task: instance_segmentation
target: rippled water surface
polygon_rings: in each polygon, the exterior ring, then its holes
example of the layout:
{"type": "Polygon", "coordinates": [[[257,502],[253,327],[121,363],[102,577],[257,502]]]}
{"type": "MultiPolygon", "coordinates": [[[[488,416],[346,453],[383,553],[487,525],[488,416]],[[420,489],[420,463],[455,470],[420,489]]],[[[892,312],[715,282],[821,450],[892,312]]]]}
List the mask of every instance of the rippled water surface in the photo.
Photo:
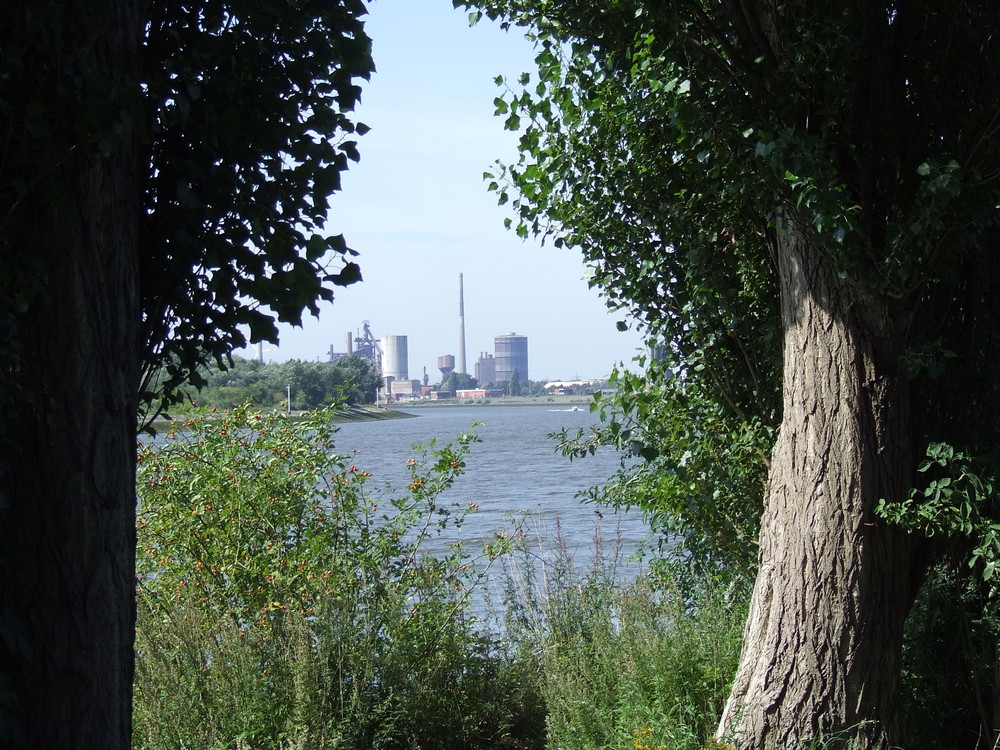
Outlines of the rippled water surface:
{"type": "Polygon", "coordinates": [[[601,484],[619,468],[618,454],[611,451],[572,461],[555,452],[556,441],[546,436],[565,427],[571,430],[586,429],[596,421],[585,406],[578,411],[541,405],[537,406],[469,406],[416,408],[408,411],[414,418],[343,424],[335,440],[338,453],[360,452],[352,461],[374,475],[370,482],[377,487],[387,482],[404,489],[408,480],[406,460],[416,455],[411,447],[416,443],[425,445],[435,438],[440,445],[454,440],[459,433],[471,431],[474,421],[482,423],[474,429],[483,442],[473,445],[465,473],[444,496],[444,502],[476,503],[480,509],[467,518],[461,534],[468,544],[489,537],[496,531],[510,527],[511,519],[528,513],[531,532],[536,537],[543,553],[559,531],[572,551],[590,551],[596,533],[609,543],[619,538],[627,555],[635,550],[648,531],[639,512],[620,513],[579,502],[577,494],[592,486],[601,484]]]}

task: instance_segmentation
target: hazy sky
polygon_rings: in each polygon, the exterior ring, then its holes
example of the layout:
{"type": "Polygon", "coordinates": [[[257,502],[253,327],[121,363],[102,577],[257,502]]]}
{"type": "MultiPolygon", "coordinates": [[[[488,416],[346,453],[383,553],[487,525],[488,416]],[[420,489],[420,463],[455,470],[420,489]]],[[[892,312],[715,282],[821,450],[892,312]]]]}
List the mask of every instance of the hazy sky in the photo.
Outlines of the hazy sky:
{"type": "Polygon", "coordinates": [[[373,41],[377,72],[365,87],[357,118],[373,129],[359,141],[362,159],[344,176],[344,191],[333,198],[329,232],[345,234],[348,244],[359,252],[364,282],[337,291],[334,304],[324,306],[319,320],[309,317],[302,328],[281,327],[281,346],[264,354],[267,361],[326,359],[329,348],[345,352],[347,331],[356,333],[367,319],[375,336],[407,335],[410,378],[420,379],[425,366],[432,382],[438,382],[437,356],[458,353],[458,274],[464,273],[467,368],[472,375],[479,352],[493,352],[494,336],[514,332],[528,337],[530,378],[534,380],[606,376],[615,362],[631,360],[641,343],[640,334],[615,330],[622,313],[609,313],[596,290],[588,289],[578,252],[521,240],[502,226],[505,214],[481,176],[496,160],[513,161],[516,157],[515,138],[493,114],[497,74],[514,79],[523,72],[534,71],[532,47],[518,31],[506,33],[487,20],[470,29],[465,12],[453,9],[450,0],[373,0],[366,27],[373,41]]]}

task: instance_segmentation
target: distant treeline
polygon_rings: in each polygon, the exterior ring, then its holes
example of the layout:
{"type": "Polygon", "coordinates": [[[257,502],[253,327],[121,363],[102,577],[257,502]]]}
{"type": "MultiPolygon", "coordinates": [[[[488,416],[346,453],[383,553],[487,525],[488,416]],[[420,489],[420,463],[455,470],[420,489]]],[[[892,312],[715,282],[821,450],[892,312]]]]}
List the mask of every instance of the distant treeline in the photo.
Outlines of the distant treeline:
{"type": "Polygon", "coordinates": [[[451,372],[444,376],[439,388],[441,392],[453,393],[457,390],[478,388],[503,390],[506,396],[539,396],[546,395],[546,381],[538,381],[522,380],[516,369],[509,380],[486,382],[481,383],[475,378],[467,374],[451,372]]]}
{"type": "Polygon", "coordinates": [[[305,362],[297,360],[263,364],[258,361],[234,357],[232,366],[224,369],[213,366],[201,372],[206,384],[195,398],[198,404],[223,408],[232,408],[250,399],[258,406],[277,406],[287,402],[290,396],[291,409],[312,409],[334,400],[343,401],[349,404],[374,403],[381,380],[379,371],[371,361],[355,356],[348,356],[333,362],[305,362]]]}

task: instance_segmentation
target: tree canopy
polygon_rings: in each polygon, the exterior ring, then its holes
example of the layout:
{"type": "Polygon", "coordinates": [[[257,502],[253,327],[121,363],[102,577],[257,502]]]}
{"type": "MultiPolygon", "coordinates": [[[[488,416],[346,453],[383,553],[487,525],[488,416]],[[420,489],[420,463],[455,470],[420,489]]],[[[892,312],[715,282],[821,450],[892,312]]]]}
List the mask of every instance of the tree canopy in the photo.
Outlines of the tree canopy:
{"type": "Polygon", "coordinates": [[[984,291],[996,268],[990,261],[998,205],[997,74],[982,67],[998,53],[991,35],[998,15],[990,2],[964,2],[947,13],[933,3],[834,4],[811,12],[795,3],[768,4],[756,13],[723,4],[616,2],[596,13],[587,3],[465,2],[529,28],[538,45],[538,77],[505,82],[496,106],[511,130],[521,130],[521,159],[489,177],[503,204],[511,199],[519,234],[536,233],[581,250],[596,271],[593,280],[613,304],[629,309],[661,344],[667,364],[704,374],[736,413],[766,414],[773,409],[781,356],[773,227],[778,216],[797,216],[836,265],[868,298],[896,308],[915,307],[901,364],[934,399],[923,432],[968,443],[970,422],[981,445],[997,444],[997,424],[973,416],[997,399],[996,379],[991,377],[997,340],[994,299],[984,291]],[[956,377],[976,389],[975,405],[957,384],[956,377]]]}
{"type": "Polygon", "coordinates": [[[147,418],[176,400],[185,381],[198,382],[198,368],[251,341],[276,339],[276,321],[293,322],[361,275],[345,239],[326,230],[330,196],[340,188],[340,176],[358,156],[356,137],[368,129],[350,115],[373,68],[362,0],[276,3],[266,0],[157,0],[143,4],[120,0],[29,2],[0,4],[0,514],[0,568],[7,583],[0,594],[0,743],[6,745],[129,747],[134,624],[135,430],[140,403],[147,418]]]}
{"type": "Polygon", "coordinates": [[[318,408],[329,403],[343,403],[349,405],[375,402],[378,390],[382,385],[382,376],[375,363],[357,356],[347,356],[332,362],[307,362],[292,360],[278,364],[274,363],[262,364],[257,361],[234,357],[231,366],[206,368],[201,374],[206,384],[197,397],[197,404],[225,408],[235,408],[250,398],[256,406],[276,406],[291,397],[291,408],[300,409],[318,408]]]}
{"type": "Polygon", "coordinates": [[[623,378],[626,419],[604,435],[655,462],[623,499],[668,514],[718,552],[738,542],[733,561],[755,555],[747,541],[760,543],[760,566],[741,667],[720,732],[752,747],[787,747],[831,733],[868,748],[899,741],[897,663],[873,655],[896,647],[906,612],[931,560],[971,558],[979,574],[991,578],[997,449],[999,310],[990,290],[1000,279],[994,248],[1000,201],[1000,78],[997,73],[999,12],[990,2],[931,3],[665,2],[622,0],[599,6],[577,0],[482,0],[455,3],[526,28],[537,44],[538,75],[502,83],[496,109],[520,135],[521,159],[487,175],[520,235],[538,234],[582,251],[608,301],[643,320],[660,352],[650,380],[623,378]],[[807,677],[781,655],[792,651],[818,667],[807,677]],[[923,539],[886,523],[886,514],[930,535],[923,539]],[[740,508],[764,509],[759,536],[755,515],[740,508]],[[841,596],[854,603],[846,609],[829,603],[841,596]],[[727,462],[727,441],[737,454],[727,462]]]}
{"type": "Polygon", "coordinates": [[[454,394],[457,390],[477,388],[477,380],[472,376],[466,373],[460,373],[453,371],[446,374],[442,379],[440,386],[441,391],[454,394]]]}

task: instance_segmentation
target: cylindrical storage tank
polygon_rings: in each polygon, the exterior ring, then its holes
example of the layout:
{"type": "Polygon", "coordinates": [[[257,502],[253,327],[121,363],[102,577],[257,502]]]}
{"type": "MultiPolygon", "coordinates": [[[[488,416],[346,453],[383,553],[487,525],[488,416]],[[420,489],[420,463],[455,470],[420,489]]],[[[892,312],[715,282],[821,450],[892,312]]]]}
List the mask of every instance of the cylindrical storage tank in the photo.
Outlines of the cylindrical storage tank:
{"type": "Polygon", "coordinates": [[[442,374],[447,374],[451,372],[455,369],[455,357],[452,355],[443,355],[438,357],[437,361],[437,365],[442,374]]]}
{"type": "Polygon", "coordinates": [[[408,380],[408,361],[407,336],[386,336],[381,339],[382,357],[382,372],[384,377],[391,377],[397,380],[408,380]]]}
{"type": "Polygon", "coordinates": [[[496,382],[509,381],[516,370],[520,382],[528,381],[528,345],[526,336],[512,333],[495,337],[495,374],[496,382]]]}

